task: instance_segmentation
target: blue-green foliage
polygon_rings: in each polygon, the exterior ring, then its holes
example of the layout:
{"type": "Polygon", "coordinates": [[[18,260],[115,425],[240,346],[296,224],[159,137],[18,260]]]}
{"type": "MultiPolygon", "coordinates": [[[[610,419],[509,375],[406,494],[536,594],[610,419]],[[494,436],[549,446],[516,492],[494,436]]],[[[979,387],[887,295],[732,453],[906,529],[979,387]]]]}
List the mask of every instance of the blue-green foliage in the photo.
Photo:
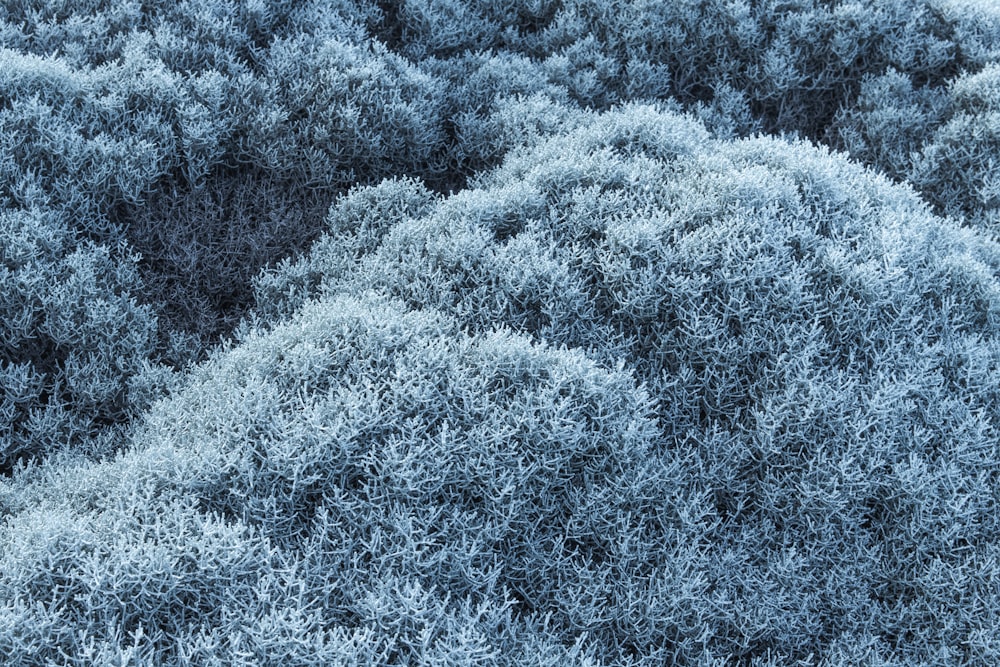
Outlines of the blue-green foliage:
{"type": "Polygon", "coordinates": [[[0,233],[3,237],[0,255],[0,387],[0,466],[7,474],[18,459],[32,458],[70,446],[93,446],[93,439],[108,426],[123,423],[147,406],[159,375],[149,362],[155,349],[156,320],[149,306],[139,305],[128,291],[139,279],[135,258],[123,250],[87,243],[73,247],[72,236],[58,224],[58,216],[35,209],[31,211],[4,209],[0,213],[0,233]]]}
{"type": "Polygon", "coordinates": [[[995,62],[976,74],[966,74],[954,79],[946,89],[925,88],[915,89],[908,78],[896,72],[866,80],[857,106],[842,112],[840,134],[845,146],[854,155],[913,185],[942,213],[993,234],[1000,230],[1000,185],[996,173],[1000,157],[1000,67],[995,62]]]}
{"type": "Polygon", "coordinates": [[[55,56],[40,57],[3,49],[0,53],[0,81],[4,102],[0,107],[0,158],[2,181],[0,185],[0,203],[9,208],[53,207],[66,216],[73,229],[105,240],[109,234],[107,216],[115,206],[138,201],[164,169],[168,169],[173,139],[168,112],[179,93],[172,78],[148,58],[81,71],[55,56]]]}
{"type": "Polygon", "coordinates": [[[440,82],[378,44],[349,44],[324,36],[303,35],[276,43],[270,48],[258,89],[263,96],[259,107],[249,99],[252,110],[244,142],[240,147],[241,157],[287,178],[303,181],[306,185],[328,187],[377,180],[394,173],[418,173],[426,170],[428,177],[435,177],[435,167],[428,162],[433,149],[442,143],[440,103],[444,93],[440,82]]]}
{"type": "MultiPolygon", "coordinates": [[[[498,322],[554,344],[583,348],[608,365],[625,362],[651,390],[660,429],[659,446],[684,457],[713,521],[714,566],[698,565],[711,591],[724,591],[729,609],[757,630],[712,624],[712,655],[757,654],[766,645],[785,661],[824,651],[836,639],[849,645],[873,632],[889,644],[876,651],[914,664],[971,654],[961,643],[997,612],[994,557],[997,548],[996,479],[1000,457],[1000,284],[1000,247],[932,216],[914,195],[841,159],[802,144],[765,139],[713,143],[692,121],[647,107],[631,107],[512,156],[496,171],[422,215],[400,207],[395,225],[375,245],[369,226],[351,207],[364,197],[399,202],[398,184],[357,192],[330,214],[342,239],[345,218],[356,219],[357,241],[320,241],[306,260],[262,281],[267,304],[283,293],[298,304],[310,295],[378,288],[416,309],[443,309],[472,331],[485,331],[498,322]],[[758,576],[795,600],[793,612],[743,577],[758,576]],[[926,632],[918,649],[910,633],[915,626],[926,632]],[[964,572],[961,586],[947,577],[964,572]]],[[[636,636],[618,626],[604,646],[635,646],[636,636]]],[[[667,642],[661,635],[638,653],[667,642]]],[[[607,600],[631,595],[608,589],[607,600]]]]}
{"type": "Polygon", "coordinates": [[[169,86],[149,80],[161,75],[146,62],[77,71],[58,58],[27,55],[5,49],[0,52],[0,80],[4,102],[0,107],[0,218],[2,225],[3,316],[0,361],[12,380],[5,396],[0,465],[7,471],[17,458],[29,458],[68,445],[79,446],[110,426],[119,425],[147,406],[144,401],[133,402],[128,385],[145,383],[148,370],[155,376],[157,321],[150,304],[138,304],[142,283],[136,256],[112,218],[113,210],[140,200],[165,167],[172,137],[162,110],[169,106],[169,86]],[[125,96],[144,102],[145,110],[129,113],[125,96]]]}
{"type": "Polygon", "coordinates": [[[950,107],[947,121],[930,134],[910,175],[912,181],[943,213],[954,216],[994,234],[1000,233],[1000,181],[996,170],[1000,162],[1000,65],[992,64],[977,74],[958,77],[949,87],[950,107]]]}
{"type": "Polygon", "coordinates": [[[0,9],[0,664],[33,665],[972,665],[1000,665],[1000,219],[1000,14],[955,0],[653,2],[646,0],[485,1],[243,0],[133,2],[13,0],[0,9]]]}
{"type": "Polygon", "coordinates": [[[592,0],[505,2],[486,0],[464,3],[409,0],[393,4],[389,18],[395,25],[389,44],[414,60],[474,49],[506,49],[544,60],[551,77],[566,83],[581,102],[595,104],[662,93],[669,80],[670,94],[686,104],[709,99],[723,86],[730,85],[747,94],[755,110],[763,116],[769,129],[797,130],[819,137],[839,104],[851,101],[862,75],[895,66],[925,81],[937,83],[967,66],[983,64],[980,58],[993,56],[982,45],[981,35],[941,2],[822,2],[814,0],[747,2],[712,1],[650,2],[643,0],[598,1],[592,0]],[[962,49],[965,41],[979,49],[962,49]]]}
{"type": "MultiPolygon", "coordinates": [[[[0,643],[8,660],[27,665],[70,655],[72,665],[129,652],[160,664],[275,664],[400,663],[489,664],[567,664],[561,637],[579,635],[577,615],[600,613],[566,605],[589,584],[588,564],[615,561],[624,546],[652,530],[680,546],[705,528],[673,457],[655,454],[649,399],[625,371],[604,371],[578,351],[551,349],[504,330],[470,337],[442,314],[409,312],[379,297],[330,299],[310,306],[290,321],[199,368],[184,390],[154,410],[134,440],[136,449],[106,466],[41,471],[50,501],[63,508],[53,521],[8,499],[6,510],[20,510],[2,531],[5,552],[0,597],[6,604],[0,643]],[[629,523],[615,524],[618,511],[646,506],[629,523]],[[45,591],[56,593],[41,606],[30,604],[45,591]]],[[[629,567],[651,568],[640,550],[629,567]]]]}

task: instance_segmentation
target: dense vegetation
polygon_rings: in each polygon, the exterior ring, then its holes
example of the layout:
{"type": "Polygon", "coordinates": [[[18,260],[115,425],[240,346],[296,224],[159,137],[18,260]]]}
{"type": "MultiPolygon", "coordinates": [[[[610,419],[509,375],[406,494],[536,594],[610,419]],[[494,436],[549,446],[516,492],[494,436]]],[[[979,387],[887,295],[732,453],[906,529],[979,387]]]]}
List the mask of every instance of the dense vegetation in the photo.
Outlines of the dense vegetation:
{"type": "Polygon", "coordinates": [[[0,5],[0,652],[5,665],[975,665],[1000,665],[1000,9],[958,0],[793,1],[501,0],[214,0],[11,0],[0,5]]]}

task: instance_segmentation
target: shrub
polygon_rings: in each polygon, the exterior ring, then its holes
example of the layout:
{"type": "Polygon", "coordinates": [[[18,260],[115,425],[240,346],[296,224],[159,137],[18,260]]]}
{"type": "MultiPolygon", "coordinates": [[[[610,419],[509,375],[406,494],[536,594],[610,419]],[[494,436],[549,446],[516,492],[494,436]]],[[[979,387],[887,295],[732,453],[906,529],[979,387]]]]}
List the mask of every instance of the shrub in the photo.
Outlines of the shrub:
{"type": "Polygon", "coordinates": [[[976,75],[967,75],[957,78],[950,87],[951,109],[950,118],[931,133],[909,175],[910,179],[942,213],[954,216],[995,235],[1000,229],[1000,184],[996,172],[998,151],[1000,147],[1000,65],[992,65],[976,75]]]}
{"type": "Polygon", "coordinates": [[[0,6],[0,392],[0,614],[0,653],[16,664],[482,664],[997,665],[1000,395],[1000,260],[996,224],[997,16],[944,0],[857,2],[424,2],[145,2],[34,0],[0,6]],[[841,147],[902,184],[801,138],[841,147]]]}
{"type": "Polygon", "coordinates": [[[4,49],[0,51],[0,90],[6,102],[0,108],[0,161],[3,165],[0,200],[21,208],[47,207],[62,212],[73,230],[97,241],[118,241],[111,217],[116,206],[139,202],[157,179],[170,168],[173,139],[167,114],[179,95],[176,82],[146,59],[123,66],[110,66],[94,70],[82,70],[69,66],[62,58],[27,56],[4,49]],[[146,107],[140,112],[129,111],[130,103],[146,107]]]}
{"type": "Polygon", "coordinates": [[[275,30],[272,43],[254,45],[257,72],[239,63],[244,44],[232,22],[221,18],[235,8],[224,2],[207,7],[198,21],[192,5],[150,7],[148,15],[108,18],[115,11],[99,3],[73,8],[52,3],[20,15],[12,7],[7,16],[33,35],[21,52],[1,50],[0,99],[0,203],[18,210],[50,210],[65,230],[63,254],[91,252],[81,242],[117,247],[125,243],[145,258],[137,265],[144,279],[124,288],[158,313],[160,326],[149,361],[166,360],[177,366],[199,357],[243,315],[248,304],[250,278],[257,270],[305,246],[318,232],[332,197],[356,180],[380,178],[397,170],[424,172],[440,118],[421,107],[406,108],[396,70],[414,79],[404,93],[429,106],[433,101],[432,80],[396,61],[332,39],[334,35],[357,36],[344,8],[306,4],[296,9],[254,5],[257,18],[275,30]],[[46,52],[53,20],[75,35],[81,17],[120,26],[124,33],[107,44],[87,43],[104,54],[53,55],[46,52]],[[320,34],[311,43],[327,45],[305,64],[309,76],[326,76],[328,85],[310,98],[304,88],[293,95],[286,87],[305,83],[281,67],[302,65],[293,50],[310,39],[301,24],[320,34]],[[285,110],[280,132],[292,137],[282,163],[271,152],[283,150],[278,136],[260,121],[285,110]],[[328,116],[326,106],[339,99],[344,123],[328,116]],[[380,67],[389,80],[384,86],[367,78],[380,67]],[[419,126],[407,136],[393,126],[400,121],[419,126]],[[280,39],[278,24],[285,24],[295,37],[280,39]],[[290,98],[285,98],[276,78],[282,77],[290,98]],[[353,76],[354,93],[340,88],[353,76]],[[351,116],[360,109],[378,118],[351,116]],[[187,48],[189,38],[200,43],[197,49],[187,48]],[[297,121],[286,118],[292,114],[309,114],[297,121]],[[420,132],[431,136],[421,148],[420,132]]]}
{"type": "Polygon", "coordinates": [[[152,363],[157,322],[149,307],[139,305],[129,291],[139,280],[133,254],[88,243],[73,247],[73,236],[59,226],[58,217],[50,212],[1,209],[0,214],[0,282],[5,286],[0,297],[0,430],[0,469],[8,475],[18,460],[36,458],[66,447],[83,447],[111,427],[121,424],[148,406],[145,396],[155,395],[156,373],[152,363]]]}
{"type": "MultiPolygon", "coordinates": [[[[582,610],[571,624],[601,633],[604,658],[615,662],[632,650],[637,655],[710,655],[788,661],[873,646],[884,660],[945,664],[956,656],[990,655],[979,629],[997,597],[992,566],[981,559],[995,550],[994,483],[1000,386],[996,380],[1000,251],[994,243],[933,216],[913,193],[821,149],[770,138],[715,143],[691,120],[650,107],[634,106],[596,117],[591,123],[513,153],[499,169],[478,179],[474,188],[441,201],[421,216],[400,212],[374,252],[342,254],[338,251],[372,244],[320,242],[305,263],[316,270],[295,299],[377,288],[416,310],[442,309],[474,333],[502,324],[533,338],[581,349],[608,368],[623,363],[652,391],[659,431],[654,451],[681,456],[709,514],[711,564],[691,566],[707,578],[695,600],[723,594],[732,616],[647,626],[612,605],[590,618],[580,597],[566,598],[566,608],[582,610]],[[711,627],[712,640],[700,645],[678,628],[711,627]],[[963,572],[958,590],[944,572],[963,572]]],[[[590,593],[616,578],[603,568],[630,560],[623,554],[587,567],[590,593]]],[[[623,583],[628,597],[651,618],[654,599],[678,601],[679,591],[643,594],[623,583]]],[[[280,278],[271,276],[269,286],[280,294],[280,278]]],[[[364,192],[380,199],[394,190],[364,192]]]]}
{"type": "MultiPolygon", "coordinates": [[[[478,336],[464,335],[443,315],[407,312],[381,298],[344,298],[310,303],[289,322],[217,356],[196,372],[187,388],[157,407],[134,439],[135,449],[113,462],[28,471],[17,484],[42,483],[49,501],[62,508],[51,523],[23,505],[3,529],[5,550],[0,586],[6,616],[0,641],[10,657],[28,666],[63,654],[80,664],[96,655],[131,655],[169,665],[235,659],[315,665],[350,659],[387,663],[440,660],[456,664],[564,664],[575,653],[561,639],[591,629],[602,636],[612,628],[569,602],[579,596],[590,607],[605,603],[582,592],[587,583],[564,578],[578,565],[608,561],[650,530],[683,544],[682,533],[703,531],[699,516],[680,510],[647,515],[646,505],[667,492],[690,504],[673,462],[662,466],[650,449],[655,430],[647,417],[649,400],[625,372],[606,372],[577,352],[545,348],[504,330],[478,336]],[[627,523],[615,524],[614,513],[628,506],[635,512],[627,523]]],[[[643,551],[630,555],[636,568],[650,567],[643,551]]],[[[575,652],[594,642],[580,635],[575,652]]]]}
{"type": "Polygon", "coordinates": [[[880,76],[866,78],[862,85],[857,104],[839,111],[837,123],[837,136],[841,146],[855,159],[874,166],[897,180],[906,180],[912,171],[922,146],[949,114],[950,101],[945,90],[939,87],[914,88],[912,80],[903,73],[892,71],[880,76]]]}
{"type": "Polygon", "coordinates": [[[142,255],[138,265],[145,281],[137,292],[145,303],[151,304],[158,315],[163,349],[171,349],[170,339],[189,337],[188,351],[171,360],[176,366],[204,356],[220,337],[228,335],[252,303],[251,280],[262,268],[307,247],[320,230],[315,220],[321,220],[329,205],[326,194],[276,180],[265,173],[246,170],[235,172],[217,171],[207,176],[200,189],[184,187],[150,195],[144,205],[130,210],[127,234],[135,251],[142,255]]]}
{"type": "Polygon", "coordinates": [[[952,216],[966,224],[994,234],[1000,224],[997,212],[1000,194],[994,171],[1000,133],[1000,85],[1000,67],[994,64],[975,74],[964,74],[954,79],[946,89],[914,89],[910,80],[896,72],[868,81],[863,88],[859,106],[840,113],[838,134],[847,149],[854,155],[875,165],[898,178],[906,180],[919,190],[940,214],[952,216]]]}
{"type": "Polygon", "coordinates": [[[378,35],[395,51],[418,63],[430,56],[450,58],[467,51],[510,52],[543,61],[551,81],[565,86],[579,102],[601,108],[631,100],[670,95],[688,108],[736,93],[745,96],[752,112],[768,132],[796,132],[823,140],[839,107],[852,106],[862,79],[895,68],[914,78],[918,86],[939,85],[966,68],[975,69],[989,61],[995,18],[987,14],[978,20],[941,2],[898,2],[890,0],[862,5],[855,2],[689,2],[655,3],[641,1],[603,2],[593,1],[496,3],[488,0],[457,5],[411,1],[387,7],[378,35]]]}
{"type": "Polygon", "coordinates": [[[250,124],[242,134],[247,145],[241,146],[240,160],[255,163],[281,179],[328,188],[376,181],[393,174],[418,174],[426,170],[431,152],[442,141],[439,103],[444,94],[436,80],[378,45],[355,44],[321,36],[303,35],[277,42],[270,48],[258,92],[266,100],[246,121],[250,124]]]}

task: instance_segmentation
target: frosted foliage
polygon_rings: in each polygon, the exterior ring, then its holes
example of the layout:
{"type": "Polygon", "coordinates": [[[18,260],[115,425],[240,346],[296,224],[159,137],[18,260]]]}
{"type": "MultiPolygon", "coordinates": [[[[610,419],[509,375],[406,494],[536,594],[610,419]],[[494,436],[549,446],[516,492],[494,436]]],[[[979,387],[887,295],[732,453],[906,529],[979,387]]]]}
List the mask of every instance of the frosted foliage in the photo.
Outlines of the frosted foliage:
{"type": "Polygon", "coordinates": [[[0,15],[0,663],[20,666],[231,665],[649,666],[992,667],[1000,663],[1000,257],[997,233],[1000,14],[960,0],[559,0],[303,0],[7,0],[0,15]]]}

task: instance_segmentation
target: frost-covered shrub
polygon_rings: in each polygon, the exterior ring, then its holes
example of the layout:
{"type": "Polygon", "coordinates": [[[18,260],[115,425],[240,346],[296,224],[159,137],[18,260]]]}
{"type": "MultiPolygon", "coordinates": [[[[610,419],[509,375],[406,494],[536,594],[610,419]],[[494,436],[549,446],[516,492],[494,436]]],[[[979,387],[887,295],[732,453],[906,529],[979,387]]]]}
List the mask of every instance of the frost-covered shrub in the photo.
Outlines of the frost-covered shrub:
{"type": "MultiPolygon", "coordinates": [[[[308,304],[294,319],[219,355],[195,373],[186,388],[156,408],[134,438],[135,448],[113,463],[28,471],[16,495],[1,496],[12,517],[3,528],[4,557],[0,562],[0,595],[5,613],[0,640],[8,658],[30,666],[65,654],[78,665],[96,656],[131,652],[164,665],[236,660],[246,650],[263,663],[323,664],[346,656],[383,664],[444,661],[448,664],[566,664],[574,646],[591,652],[620,632],[600,611],[609,603],[625,613],[629,596],[650,595],[613,572],[652,572],[676,553],[690,554],[709,526],[671,456],[654,453],[655,430],[648,398],[625,371],[604,371],[579,352],[549,348],[503,330],[472,337],[439,314],[409,312],[378,297],[332,299],[308,304]],[[59,510],[43,521],[29,497],[40,493],[59,510]],[[620,578],[588,593],[595,576],[620,578]],[[641,542],[676,545],[671,550],[645,549],[641,542]]],[[[663,586],[682,587],[687,565],[677,563],[663,586]]],[[[698,604],[678,599],[671,608],[695,618],[698,604]]]]}
{"type": "Polygon", "coordinates": [[[543,29],[557,14],[561,3],[550,0],[509,1],[501,0],[474,0],[470,2],[417,0],[404,0],[400,2],[378,2],[379,13],[373,26],[373,33],[391,49],[413,61],[420,61],[429,57],[448,58],[470,51],[492,51],[498,47],[510,45],[521,37],[543,29]]]}
{"type": "Polygon", "coordinates": [[[7,2],[0,9],[0,26],[6,47],[41,56],[59,53],[77,67],[98,66],[127,56],[130,41],[147,36],[152,54],[174,71],[196,73],[215,71],[237,76],[256,64],[255,59],[275,39],[300,32],[326,32],[352,35],[360,41],[365,37],[364,25],[374,20],[377,9],[360,2],[319,0],[288,2],[284,0],[214,0],[210,2],[192,2],[188,0],[147,0],[143,2],[122,2],[118,0],[52,1],[27,1],[7,2]]]}
{"type": "Polygon", "coordinates": [[[912,76],[919,86],[938,85],[964,69],[980,67],[992,58],[990,25],[1000,25],[995,17],[971,18],[938,1],[906,2],[887,0],[872,3],[801,1],[792,2],[696,1],[673,2],[574,0],[563,2],[498,2],[434,3],[410,0],[403,3],[385,3],[383,20],[376,32],[392,49],[418,63],[428,57],[451,58],[465,51],[507,52],[527,56],[542,63],[549,81],[566,87],[579,103],[600,108],[630,100],[672,97],[690,109],[721,96],[720,105],[731,104],[733,92],[744,97],[752,113],[768,131],[795,132],[822,139],[840,106],[851,106],[863,78],[895,68],[912,76]]]}
{"type": "Polygon", "coordinates": [[[0,25],[4,38],[1,42],[8,48],[40,56],[46,56],[58,52],[76,66],[98,65],[121,54],[124,39],[134,30],[143,24],[143,2],[116,2],[112,0],[89,0],[68,2],[61,0],[36,2],[8,2],[0,6],[0,25]]]}
{"type": "Polygon", "coordinates": [[[37,57],[2,49],[0,53],[0,95],[5,100],[0,109],[0,202],[24,208],[44,207],[62,210],[75,231],[100,240],[113,239],[112,224],[108,219],[116,206],[141,201],[144,194],[171,165],[169,157],[174,147],[168,112],[180,95],[175,80],[148,60],[85,70],[74,68],[58,57],[37,57]],[[143,110],[131,110],[131,105],[142,106],[143,110]]]}
{"type": "Polygon", "coordinates": [[[182,95],[176,80],[146,58],[95,68],[70,66],[62,57],[27,55],[4,49],[0,53],[0,199],[0,254],[3,258],[2,322],[3,408],[0,466],[7,474],[18,459],[32,459],[66,447],[93,447],[94,438],[108,436],[144,408],[155,392],[146,380],[160,374],[156,318],[150,305],[138,303],[143,283],[134,251],[125,243],[118,214],[127,206],[138,205],[171,163],[173,137],[169,121],[171,108],[182,95]]]}
{"type": "Polygon", "coordinates": [[[896,179],[905,180],[910,175],[921,148],[933,131],[941,125],[949,114],[949,98],[946,91],[940,87],[927,87],[915,89],[911,78],[896,70],[879,76],[864,79],[856,105],[842,109],[837,117],[837,137],[841,147],[847,150],[853,158],[876,167],[896,179]]]}
{"type": "Polygon", "coordinates": [[[335,276],[342,277],[352,269],[356,260],[375,251],[392,225],[402,220],[425,215],[435,201],[435,196],[423,185],[415,180],[403,178],[387,180],[375,186],[356,188],[340,198],[330,209],[325,221],[328,232],[313,244],[308,255],[285,259],[277,266],[262,272],[253,280],[255,307],[251,313],[262,323],[272,322],[295,313],[307,299],[315,295],[322,282],[335,276]]]}
{"type": "Polygon", "coordinates": [[[464,189],[467,180],[480,171],[496,166],[505,154],[514,147],[533,143],[537,138],[567,126],[579,112],[571,102],[569,90],[551,80],[542,64],[520,55],[504,52],[463,53],[447,59],[429,59],[421,63],[422,68],[441,82],[445,96],[441,112],[444,140],[435,151],[432,163],[438,165],[436,172],[422,175],[426,182],[440,193],[464,189]]]}
{"type": "MultiPolygon", "coordinates": [[[[278,273],[266,281],[273,295],[288,291],[301,304],[306,297],[378,288],[417,310],[442,309],[471,331],[487,331],[499,322],[550,344],[577,347],[607,366],[625,364],[648,386],[656,403],[659,451],[681,452],[714,522],[705,590],[725,595],[731,621],[714,620],[706,654],[791,660],[870,647],[885,660],[946,664],[957,656],[992,656],[980,619],[995,619],[996,503],[1000,382],[1000,247],[932,215],[914,193],[818,148],[771,139],[717,142],[689,119],[649,107],[628,107],[514,154],[470,189],[440,202],[421,215],[401,210],[374,251],[369,243],[323,243],[288,276],[311,276],[282,288],[278,273]],[[948,572],[962,572],[961,585],[948,572]]],[[[681,654],[698,633],[663,636],[611,613],[607,659],[628,644],[642,656],[681,654]]],[[[586,590],[609,580],[597,562],[586,590]]]]}
{"type": "Polygon", "coordinates": [[[156,319],[148,306],[139,305],[129,291],[140,283],[134,255],[86,242],[74,247],[72,235],[59,226],[59,216],[41,211],[0,210],[0,360],[0,470],[8,474],[19,459],[34,459],[68,446],[82,447],[108,427],[123,423],[147,406],[155,372],[150,361],[154,358],[156,319]]]}
{"type": "Polygon", "coordinates": [[[145,279],[127,287],[160,316],[157,351],[175,364],[199,355],[242,316],[248,303],[250,279],[255,272],[304,246],[318,234],[331,199],[348,186],[399,172],[432,175],[442,171],[430,161],[441,119],[433,109],[405,106],[407,95],[434,104],[434,81],[386,54],[368,54],[348,7],[301,2],[296,8],[263,2],[240,8],[224,2],[197,8],[194,2],[150,7],[127,20],[104,4],[42,3],[33,8],[11,6],[3,16],[31,35],[18,48],[0,50],[0,204],[17,209],[52,211],[68,234],[64,252],[70,254],[83,239],[115,247],[125,242],[143,256],[138,268],[145,279]],[[83,58],[70,38],[88,17],[123,33],[85,47],[98,50],[83,58]],[[234,17],[250,12],[270,39],[254,44],[252,59],[234,17]],[[308,42],[319,46],[311,59],[294,50],[308,42]],[[62,54],[51,49],[56,33],[67,37],[62,54]],[[405,85],[391,76],[401,73],[414,80],[405,85]],[[325,78],[327,85],[315,88],[316,79],[325,78]]]}
{"type": "Polygon", "coordinates": [[[430,2],[17,0],[0,8],[0,469],[0,654],[13,664],[951,665],[997,665],[1000,413],[1000,250],[995,243],[997,16],[950,0],[663,2],[602,0],[430,2]],[[903,185],[791,135],[829,142],[903,185]],[[245,313],[232,342],[209,349],[245,313]]]}
{"type": "Polygon", "coordinates": [[[970,225],[982,228],[994,234],[1000,233],[1000,64],[994,64],[977,74],[959,77],[949,87],[951,106],[948,121],[930,133],[918,159],[908,176],[915,186],[925,193],[930,201],[945,214],[965,219],[970,225]]]}
{"type": "MultiPolygon", "coordinates": [[[[743,136],[762,130],[797,132],[846,145],[828,132],[831,118],[842,105],[849,115],[863,80],[894,67],[920,90],[934,90],[951,75],[989,62],[990,19],[971,19],[935,3],[761,3],[535,2],[405,3],[253,1],[116,3],[95,2],[16,2],[0,10],[4,42],[0,118],[0,195],[13,206],[57,208],[83,236],[113,245],[125,239],[145,255],[184,255],[204,274],[178,280],[175,260],[147,261],[141,268],[166,330],[160,339],[189,335],[207,343],[226,331],[247,305],[245,275],[281,259],[319,233],[323,221],[316,211],[350,188],[402,176],[420,179],[437,192],[460,191],[475,174],[498,164],[508,152],[578,122],[581,106],[602,109],[627,101],[657,99],[695,112],[717,137],[743,136]],[[283,190],[276,202],[265,187],[251,209],[288,209],[287,243],[271,244],[250,230],[245,244],[228,243],[225,265],[246,267],[214,277],[216,243],[203,243],[217,228],[198,213],[228,182],[258,180],[283,190]],[[177,230],[201,229],[201,233],[158,233],[159,221],[180,214],[177,230]]],[[[899,141],[874,139],[875,154],[908,152],[913,126],[899,141]]],[[[977,177],[976,187],[988,194],[992,183],[977,177]]],[[[216,216],[234,221],[244,217],[237,212],[216,216]]],[[[933,174],[937,157],[922,162],[933,174]]]]}
{"type": "Polygon", "coordinates": [[[305,248],[317,234],[329,204],[326,194],[280,182],[263,173],[247,170],[233,173],[218,172],[207,177],[201,189],[152,193],[144,206],[133,209],[126,232],[133,248],[142,256],[137,266],[145,279],[140,294],[145,302],[154,305],[163,337],[191,336],[191,356],[202,357],[217,337],[229,334],[251,303],[251,279],[263,267],[305,248]]]}
{"type": "Polygon", "coordinates": [[[961,45],[964,55],[971,61],[980,66],[1000,60],[1000,8],[995,3],[983,2],[976,0],[943,0],[935,5],[937,10],[954,26],[954,32],[961,45]]]}
{"type": "Polygon", "coordinates": [[[259,106],[253,98],[243,100],[252,110],[239,154],[241,160],[257,164],[280,178],[318,187],[345,187],[356,182],[373,182],[390,175],[418,174],[427,170],[431,152],[442,142],[440,109],[443,93],[437,80],[376,44],[357,44],[319,36],[303,35],[277,42],[268,50],[264,73],[255,92],[263,98],[259,106]]]}
{"type": "Polygon", "coordinates": [[[996,175],[1000,151],[1000,66],[992,63],[977,74],[964,74],[950,82],[947,88],[915,90],[908,78],[896,72],[867,81],[856,107],[843,110],[838,119],[838,137],[851,154],[913,185],[941,214],[953,216],[967,224],[995,234],[1000,225],[997,208],[1000,203],[1000,178],[996,175]]]}

